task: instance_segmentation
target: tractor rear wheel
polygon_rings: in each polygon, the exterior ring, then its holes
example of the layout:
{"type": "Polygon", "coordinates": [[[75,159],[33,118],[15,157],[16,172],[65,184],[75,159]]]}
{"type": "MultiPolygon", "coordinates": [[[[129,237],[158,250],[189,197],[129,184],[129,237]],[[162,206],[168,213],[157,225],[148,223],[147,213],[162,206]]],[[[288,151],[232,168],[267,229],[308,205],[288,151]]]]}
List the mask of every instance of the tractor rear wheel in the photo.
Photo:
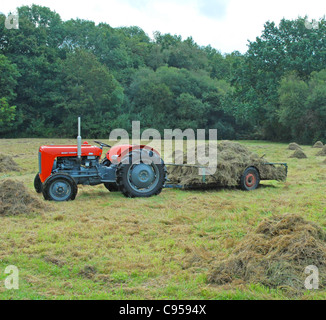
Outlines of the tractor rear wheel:
{"type": "Polygon", "coordinates": [[[119,186],[115,183],[104,183],[104,185],[108,191],[109,190],[111,192],[118,192],[119,190],[119,186]]]}
{"type": "Polygon", "coordinates": [[[240,181],[240,186],[243,190],[247,191],[251,191],[257,189],[259,185],[260,181],[260,177],[259,173],[256,168],[252,167],[250,167],[246,169],[243,174],[240,181]]]}
{"type": "Polygon", "coordinates": [[[121,192],[127,197],[131,198],[140,197],[149,197],[160,194],[162,190],[166,180],[167,171],[163,161],[159,156],[148,150],[138,150],[132,152],[122,160],[117,169],[117,183],[121,192]]]}
{"type": "Polygon", "coordinates": [[[42,192],[45,200],[54,201],[64,201],[75,200],[78,190],[77,184],[73,178],[67,174],[56,173],[52,175],[44,182],[42,192]]]}
{"type": "Polygon", "coordinates": [[[42,183],[39,176],[39,173],[37,173],[34,179],[34,187],[36,192],[38,193],[42,193],[42,183]]]}

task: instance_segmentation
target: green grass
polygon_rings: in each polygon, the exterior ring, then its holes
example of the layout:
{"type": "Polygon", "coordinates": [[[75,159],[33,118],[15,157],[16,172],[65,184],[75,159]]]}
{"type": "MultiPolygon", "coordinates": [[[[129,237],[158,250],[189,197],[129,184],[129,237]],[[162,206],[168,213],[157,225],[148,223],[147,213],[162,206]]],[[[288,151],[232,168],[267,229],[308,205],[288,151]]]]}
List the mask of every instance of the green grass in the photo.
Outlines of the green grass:
{"type": "MultiPolygon", "coordinates": [[[[264,218],[276,214],[295,213],[326,227],[326,201],[325,197],[326,177],[326,165],[322,164],[324,158],[315,156],[318,150],[304,146],[308,159],[301,160],[288,158],[292,153],[285,144],[245,141],[244,145],[273,162],[289,162],[289,177],[286,183],[271,181],[263,182],[261,187],[252,193],[234,189],[224,189],[216,191],[198,191],[164,190],[160,196],[147,199],[128,199],[119,193],[109,193],[103,186],[91,187],[80,187],[76,201],[65,203],[47,203],[50,210],[36,214],[11,217],[0,217],[0,299],[290,299],[326,299],[326,291],[308,291],[294,297],[285,291],[266,288],[256,284],[243,284],[219,287],[207,284],[207,276],[216,261],[229,254],[241,239],[264,218]],[[4,289],[5,269],[8,265],[16,265],[20,271],[20,289],[16,291],[4,289]]],[[[23,170],[0,175],[0,179],[13,178],[23,183],[33,192],[33,180],[38,167],[37,154],[39,145],[55,143],[60,144],[74,143],[73,140],[20,139],[16,140],[0,140],[0,152],[13,156],[23,170]]],[[[42,195],[36,195],[42,200],[42,195]]]]}

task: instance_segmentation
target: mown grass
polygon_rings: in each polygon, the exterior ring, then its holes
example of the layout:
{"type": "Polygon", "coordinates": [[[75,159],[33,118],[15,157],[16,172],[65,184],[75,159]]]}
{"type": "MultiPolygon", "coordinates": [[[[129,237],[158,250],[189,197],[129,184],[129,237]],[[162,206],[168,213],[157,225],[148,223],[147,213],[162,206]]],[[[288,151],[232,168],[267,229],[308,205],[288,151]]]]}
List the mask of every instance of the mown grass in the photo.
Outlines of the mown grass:
{"type": "MultiPolygon", "coordinates": [[[[160,196],[147,199],[128,199],[119,193],[109,193],[103,186],[91,187],[80,187],[76,201],[65,203],[48,203],[49,211],[12,217],[0,217],[0,299],[290,299],[326,299],[326,292],[319,290],[307,292],[294,296],[285,291],[266,288],[258,284],[237,284],[221,287],[209,285],[206,277],[216,261],[231,252],[235,245],[264,218],[276,214],[295,213],[326,227],[325,191],[326,165],[322,164],[324,158],[315,156],[318,150],[304,146],[308,159],[288,159],[292,153],[285,144],[243,141],[244,145],[261,155],[266,154],[268,160],[278,162],[289,162],[289,176],[286,184],[273,181],[264,182],[258,190],[249,193],[236,189],[223,189],[215,191],[198,191],[164,190],[160,196]],[[20,271],[20,289],[16,291],[4,289],[5,269],[8,265],[16,265],[20,271]]],[[[39,145],[52,143],[61,144],[74,143],[74,140],[32,139],[6,140],[0,141],[0,152],[13,156],[21,168],[21,172],[0,174],[0,179],[13,178],[23,183],[33,192],[33,180],[38,167],[37,154],[39,145]]]]}

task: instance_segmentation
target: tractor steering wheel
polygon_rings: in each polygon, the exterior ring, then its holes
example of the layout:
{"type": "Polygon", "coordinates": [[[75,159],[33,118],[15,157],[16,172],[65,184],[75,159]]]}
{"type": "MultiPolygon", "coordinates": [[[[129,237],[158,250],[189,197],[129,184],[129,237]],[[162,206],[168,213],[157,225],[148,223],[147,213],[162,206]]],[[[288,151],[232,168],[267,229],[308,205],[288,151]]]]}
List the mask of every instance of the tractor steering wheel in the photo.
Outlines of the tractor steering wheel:
{"type": "Polygon", "coordinates": [[[95,143],[100,145],[102,149],[104,147],[111,148],[113,147],[109,145],[98,141],[94,141],[95,143]]]}

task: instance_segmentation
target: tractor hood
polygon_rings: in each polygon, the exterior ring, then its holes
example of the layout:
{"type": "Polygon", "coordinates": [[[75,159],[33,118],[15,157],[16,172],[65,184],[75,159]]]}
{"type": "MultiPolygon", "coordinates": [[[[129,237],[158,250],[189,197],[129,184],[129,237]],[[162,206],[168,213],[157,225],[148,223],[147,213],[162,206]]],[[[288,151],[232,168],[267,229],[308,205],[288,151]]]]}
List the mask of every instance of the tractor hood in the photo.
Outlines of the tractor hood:
{"type": "MultiPolygon", "coordinates": [[[[51,175],[51,173],[55,159],[59,157],[77,157],[77,145],[48,145],[39,147],[39,167],[40,179],[43,184],[47,178],[51,175]]],[[[92,156],[101,157],[103,151],[98,147],[89,145],[86,143],[84,143],[81,148],[81,156],[83,157],[92,156]]]]}
{"type": "MultiPolygon", "coordinates": [[[[47,145],[45,146],[41,146],[39,150],[40,153],[45,154],[51,155],[56,157],[63,156],[61,157],[70,156],[77,156],[77,145],[47,145]]],[[[99,158],[102,154],[102,150],[98,147],[89,145],[84,143],[81,148],[82,154],[80,155],[85,156],[99,156],[99,158]]]]}

